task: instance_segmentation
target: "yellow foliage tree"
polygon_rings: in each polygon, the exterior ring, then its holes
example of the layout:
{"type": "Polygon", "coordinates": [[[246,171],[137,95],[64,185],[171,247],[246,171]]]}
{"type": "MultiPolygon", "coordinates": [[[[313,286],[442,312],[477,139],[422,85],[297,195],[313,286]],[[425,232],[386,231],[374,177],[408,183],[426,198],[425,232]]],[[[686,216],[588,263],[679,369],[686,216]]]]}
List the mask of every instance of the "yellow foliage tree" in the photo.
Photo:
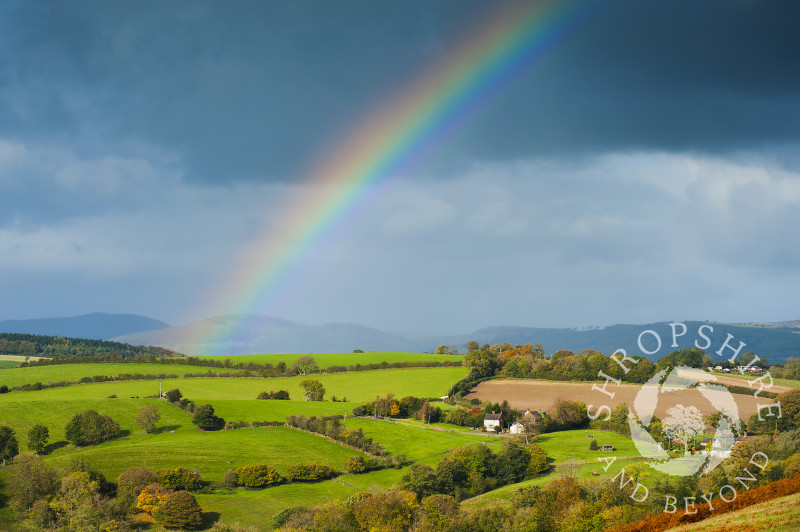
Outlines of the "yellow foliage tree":
{"type": "Polygon", "coordinates": [[[395,417],[400,414],[400,408],[398,403],[396,402],[392,402],[390,410],[390,415],[391,417],[395,417]]]}
{"type": "Polygon", "coordinates": [[[158,483],[151,483],[143,489],[137,498],[136,508],[145,512],[151,515],[160,507],[173,492],[164,487],[158,483]]]}

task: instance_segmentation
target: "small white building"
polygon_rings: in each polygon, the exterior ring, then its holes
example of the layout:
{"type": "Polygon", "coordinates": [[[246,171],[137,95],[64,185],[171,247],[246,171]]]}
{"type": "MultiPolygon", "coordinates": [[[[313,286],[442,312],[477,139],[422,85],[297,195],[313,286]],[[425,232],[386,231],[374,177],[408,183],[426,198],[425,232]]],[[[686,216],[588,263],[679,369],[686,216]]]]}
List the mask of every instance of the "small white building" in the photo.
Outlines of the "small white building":
{"type": "Polygon", "coordinates": [[[488,431],[495,431],[495,427],[503,428],[502,423],[502,414],[496,414],[494,411],[490,414],[486,414],[484,418],[484,429],[488,431]]]}

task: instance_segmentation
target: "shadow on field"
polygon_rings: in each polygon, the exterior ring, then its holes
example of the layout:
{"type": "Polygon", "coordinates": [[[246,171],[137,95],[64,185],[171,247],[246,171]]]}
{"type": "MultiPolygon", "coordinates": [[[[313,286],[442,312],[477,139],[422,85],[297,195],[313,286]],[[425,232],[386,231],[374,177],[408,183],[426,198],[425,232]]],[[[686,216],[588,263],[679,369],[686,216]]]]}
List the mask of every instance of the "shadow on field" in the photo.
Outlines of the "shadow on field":
{"type": "Polygon", "coordinates": [[[172,431],[174,431],[182,427],[182,425],[169,425],[165,426],[159,427],[155,429],[154,430],[152,434],[160,434],[172,431]]]}
{"type": "Polygon", "coordinates": [[[50,454],[55,451],[68,445],[69,443],[63,439],[62,441],[54,442],[47,445],[44,449],[42,454],[50,454]]]}
{"type": "Polygon", "coordinates": [[[219,512],[202,512],[202,520],[201,529],[205,530],[210,528],[220,519],[221,515],[219,512]]]}

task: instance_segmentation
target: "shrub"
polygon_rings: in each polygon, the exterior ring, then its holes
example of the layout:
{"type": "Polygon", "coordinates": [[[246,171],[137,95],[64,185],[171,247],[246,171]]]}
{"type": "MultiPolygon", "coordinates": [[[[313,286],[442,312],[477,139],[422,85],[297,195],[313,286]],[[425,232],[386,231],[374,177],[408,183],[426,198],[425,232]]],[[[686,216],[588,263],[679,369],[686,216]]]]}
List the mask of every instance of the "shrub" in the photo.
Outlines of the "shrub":
{"type": "Polygon", "coordinates": [[[4,394],[9,392],[9,389],[7,385],[3,384],[4,385],[0,385],[0,394],[4,394]]]}
{"type": "Polygon", "coordinates": [[[202,481],[198,472],[181,467],[170,469],[161,469],[157,471],[160,484],[168,489],[175,490],[181,490],[194,491],[200,489],[202,485],[202,481]]]}
{"type": "Polygon", "coordinates": [[[317,481],[332,478],[337,474],[330,466],[310,463],[304,464],[296,464],[289,467],[286,475],[289,480],[294,481],[317,481]]]}
{"type": "Polygon", "coordinates": [[[290,398],[288,390],[277,390],[279,391],[262,392],[257,396],[257,400],[258,399],[270,400],[268,399],[276,400],[289,400],[290,398]]]}
{"type": "Polygon", "coordinates": [[[590,450],[595,451],[599,449],[599,446],[596,440],[594,439],[591,440],[589,447],[590,450]]]}
{"type": "Polygon", "coordinates": [[[249,488],[256,488],[265,487],[281,483],[283,479],[274,467],[267,465],[250,465],[243,466],[235,470],[238,484],[249,488]]]}
{"type": "Polygon", "coordinates": [[[228,469],[221,479],[220,486],[222,487],[231,489],[237,487],[237,475],[232,469],[228,469]]]}
{"type": "Polygon", "coordinates": [[[186,491],[177,491],[167,497],[164,501],[155,511],[153,515],[164,527],[171,528],[178,528],[192,530],[199,528],[202,524],[202,510],[193,495],[186,491]]]}

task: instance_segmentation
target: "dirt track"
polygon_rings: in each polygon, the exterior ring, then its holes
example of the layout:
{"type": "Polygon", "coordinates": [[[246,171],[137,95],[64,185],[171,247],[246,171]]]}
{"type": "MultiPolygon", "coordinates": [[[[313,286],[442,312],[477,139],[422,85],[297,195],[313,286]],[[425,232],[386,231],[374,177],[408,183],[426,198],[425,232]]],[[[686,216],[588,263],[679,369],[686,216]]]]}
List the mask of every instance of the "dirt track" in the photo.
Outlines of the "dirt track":
{"type": "MultiPolygon", "coordinates": [[[[549,411],[557,398],[581,401],[592,406],[589,411],[594,414],[601,405],[607,405],[611,408],[622,402],[626,402],[631,408],[642,387],[638,385],[622,384],[618,386],[610,381],[606,389],[614,394],[613,399],[600,391],[592,390],[593,383],[572,383],[531,380],[493,380],[481,383],[466,397],[497,402],[507,400],[512,407],[521,410],[526,409],[544,411],[549,411]]],[[[663,420],[668,409],[677,404],[692,405],[699,409],[704,415],[716,412],[716,408],[695,388],[660,395],[654,414],[663,420]]],[[[732,394],[739,411],[739,418],[746,421],[757,409],[757,404],[769,404],[774,400],[744,395],[732,394]]]]}

